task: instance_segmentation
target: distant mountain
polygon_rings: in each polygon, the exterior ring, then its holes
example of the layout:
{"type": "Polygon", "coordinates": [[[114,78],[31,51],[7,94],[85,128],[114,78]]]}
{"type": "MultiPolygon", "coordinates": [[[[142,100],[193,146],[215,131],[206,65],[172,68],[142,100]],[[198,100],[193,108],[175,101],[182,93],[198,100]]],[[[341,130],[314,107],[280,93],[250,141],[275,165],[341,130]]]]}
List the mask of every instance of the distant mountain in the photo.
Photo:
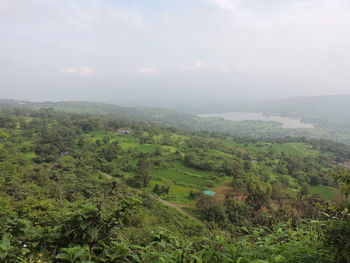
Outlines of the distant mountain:
{"type": "Polygon", "coordinates": [[[216,117],[209,118],[205,118],[194,115],[173,110],[147,107],[124,107],[112,104],[108,104],[91,102],[77,102],[73,101],[55,102],[39,102],[11,101],[11,103],[0,101],[0,105],[4,104],[9,106],[36,109],[51,108],[58,111],[62,111],[74,113],[80,113],[102,115],[108,115],[114,118],[148,122],[152,122],[163,125],[181,128],[213,132],[227,133],[235,136],[244,137],[273,137],[296,136],[311,136],[309,131],[302,129],[281,129],[281,124],[273,122],[247,121],[236,122],[216,117]]]}
{"type": "Polygon", "coordinates": [[[273,113],[288,117],[300,119],[307,123],[311,123],[320,128],[325,128],[340,131],[345,131],[350,133],[350,95],[332,95],[328,96],[308,97],[299,97],[271,100],[252,101],[246,100],[238,103],[236,102],[224,102],[219,105],[208,105],[194,112],[206,113],[239,112],[254,112],[273,113]]]}
{"type": "Polygon", "coordinates": [[[10,99],[0,99],[0,108],[14,107],[19,106],[23,103],[22,102],[10,99]]]}
{"type": "MultiPolygon", "coordinates": [[[[72,101],[56,102],[36,102],[5,100],[0,100],[0,108],[9,107],[20,107],[36,109],[47,108],[51,108],[59,111],[103,115],[108,115],[114,118],[133,120],[160,124],[166,126],[204,131],[225,133],[239,137],[274,137],[272,138],[289,136],[298,137],[305,137],[329,139],[339,142],[350,144],[350,96],[323,96],[325,97],[293,98],[270,101],[269,103],[257,102],[250,104],[246,104],[241,111],[276,113],[289,117],[300,118],[306,122],[315,124],[318,129],[289,129],[281,128],[281,124],[275,122],[255,121],[231,121],[216,117],[210,118],[203,118],[196,115],[173,110],[147,107],[125,107],[112,104],[108,104],[92,102],[76,102],[72,101]]],[[[238,108],[232,111],[240,111],[238,108]]]]}
{"type": "Polygon", "coordinates": [[[335,95],[333,96],[305,97],[288,98],[270,101],[266,103],[260,103],[260,105],[252,105],[251,109],[258,111],[275,113],[279,113],[285,116],[299,118],[308,123],[312,123],[320,127],[325,127],[343,131],[350,131],[350,95],[335,95]]]}
{"type": "Polygon", "coordinates": [[[190,123],[195,124],[200,118],[194,115],[183,113],[175,110],[146,107],[125,107],[112,104],[108,104],[92,102],[85,102],[66,101],[62,102],[44,102],[40,103],[36,102],[27,102],[17,106],[28,107],[35,109],[46,108],[51,108],[55,110],[75,113],[79,113],[103,115],[109,115],[118,118],[124,118],[137,121],[159,122],[165,125],[174,125],[188,128],[190,123]]]}

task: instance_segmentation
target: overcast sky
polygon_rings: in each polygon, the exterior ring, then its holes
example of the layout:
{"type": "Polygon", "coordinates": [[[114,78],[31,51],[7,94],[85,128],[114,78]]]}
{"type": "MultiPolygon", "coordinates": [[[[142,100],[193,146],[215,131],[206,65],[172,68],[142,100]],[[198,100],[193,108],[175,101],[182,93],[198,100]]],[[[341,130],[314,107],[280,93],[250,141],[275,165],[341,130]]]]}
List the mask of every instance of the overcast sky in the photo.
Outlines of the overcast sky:
{"type": "Polygon", "coordinates": [[[350,93],[350,0],[345,0],[0,0],[0,85],[1,97],[34,100],[95,100],[115,102],[121,104],[174,105],[178,103],[192,103],[212,100],[217,101],[245,97],[268,98],[350,93]]]}

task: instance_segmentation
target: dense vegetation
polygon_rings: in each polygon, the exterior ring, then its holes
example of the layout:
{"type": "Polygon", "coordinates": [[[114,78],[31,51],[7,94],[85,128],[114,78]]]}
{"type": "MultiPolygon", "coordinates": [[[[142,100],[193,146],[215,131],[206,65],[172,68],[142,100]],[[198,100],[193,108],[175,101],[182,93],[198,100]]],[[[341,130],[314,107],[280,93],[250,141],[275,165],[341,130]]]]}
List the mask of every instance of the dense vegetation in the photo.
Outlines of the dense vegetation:
{"type": "Polygon", "coordinates": [[[350,109],[350,95],[334,95],[332,96],[306,97],[281,99],[273,101],[274,102],[259,105],[260,110],[266,112],[273,112],[280,113],[284,115],[303,119],[306,122],[314,123],[319,127],[326,127],[334,130],[343,131],[349,131],[350,127],[349,115],[350,109]]]}
{"type": "Polygon", "coordinates": [[[282,128],[280,124],[275,122],[249,121],[241,121],[239,122],[227,120],[220,118],[205,118],[190,114],[168,109],[159,109],[143,107],[123,107],[111,104],[96,103],[88,102],[45,102],[41,103],[27,102],[22,102],[10,100],[0,100],[0,107],[21,107],[35,109],[52,108],[56,110],[74,113],[95,114],[117,118],[138,121],[147,121],[163,125],[200,131],[205,131],[225,133],[240,137],[256,138],[303,137],[325,139],[329,139],[338,142],[350,144],[349,103],[349,97],[345,97],[333,96],[335,97],[301,98],[279,100],[271,102],[239,103],[230,103],[227,109],[224,104],[220,111],[244,111],[277,113],[289,117],[301,119],[307,123],[312,123],[317,129],[292,129],[282,128]]]}
{"type": "MultiPolygon", "coordinates": [[[[313,131],[305,130],[303,135],[308,136],[330,139],[350,144],[350,95],[331,95],[329,96],[305,97],[299,97],[260,101],[245,100],[236,101],[232,102],[231,100],[213,105],[208,103],[197,108],[190,109],[190,111],[202,113],[241,112],[256,112],[273,113],[284,116],[299,119],[306,123],[312,123],[317,129],[313,131]]],[[[293,131],[284,130],[285,134],[293,135],[293,131]]],[[[268,130],[264,135],[271,133],[268,130]]],[[[274,130],[270,126],[270,130],[274,130]]]]}
{"type": "Polygon", "coordinates": [[[93,115],[55,111],[51,109],[31,109],[7,105],[2,108],[0,118],[0,262],[7,262],[172,262],[350,262],[350,216],[347,209],[350,180],[346,169],[350,154],[349,146],[322,140],[297,138],[254,139],[233,137],[225,134],[184,129],[166,124],[157,124],[152,120],[140,122],[133,118],[108,114],[93,115]],[[208,190],[215,192],[214,196],[203,194],[208,190]]]}

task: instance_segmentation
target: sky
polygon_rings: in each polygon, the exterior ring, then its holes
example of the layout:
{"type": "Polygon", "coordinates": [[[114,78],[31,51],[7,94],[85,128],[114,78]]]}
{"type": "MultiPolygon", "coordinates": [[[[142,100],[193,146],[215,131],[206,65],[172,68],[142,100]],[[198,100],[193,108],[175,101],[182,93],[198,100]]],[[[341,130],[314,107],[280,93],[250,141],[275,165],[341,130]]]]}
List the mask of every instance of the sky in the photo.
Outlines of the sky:
{"type": "Polygon", "coordinates": [[[296,96],[314,96],[330,94],[350,94],[350,0],[1,0],[0,5],[0,97],[27,100],[87,100],[112,102],[123,105],[174,106],[201,103],[225,103],[242,98],[274,98],[296,96]]]}

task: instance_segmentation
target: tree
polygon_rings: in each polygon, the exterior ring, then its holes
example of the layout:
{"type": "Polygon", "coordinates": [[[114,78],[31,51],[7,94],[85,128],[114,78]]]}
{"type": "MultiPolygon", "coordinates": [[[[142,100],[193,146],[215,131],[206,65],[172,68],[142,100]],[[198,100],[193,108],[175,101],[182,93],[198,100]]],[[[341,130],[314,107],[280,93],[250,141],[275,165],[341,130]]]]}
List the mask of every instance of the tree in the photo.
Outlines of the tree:
{"type": "Polygon", "coordinates": [[[341,191],[346,195],[344,196],[348,197],[350,193],[350,173],[348,172],[344,169],[340,169],[330,175],[333,179],[341,185],[341,191]]]}
{"type": "Polygon", "coordinates": [[[232,160],[228,162],[227,162],[225,166],[225,171],[228,177],[229,176],[230,176],[234,178],[238,178],[241,174],[242,170],[241,164],[238,161],[232,160]]]}
{"type": "Polygon", "coordinates": [[[108,145],[104,152],[104,157],[105,157],[107,161],[111,161],[116,158],[117,158],[118,154],[120,150],[119,143],[116,141],[115,141],[108,145]]]}
{"type": "Polygon", "coordinates": [[[242,201],[238,201],[232,198],[228,198],[225,202],[226,211],[230,222],[235,224],[242,225],[246,222],[249,215],[250,210],[248,206],[243,202],[242,201]]]}
{"type": "Polygon", "coordinates": [[[106,144],[107,145],[110,141],[111,140],[110,136],[104,136],[102,140],[104,144],[106,144]]]}
{"type": "Polygon", "coordinates": [[[38,138],[36,140],[35,152],[38,156],[38,160],[41,161],[48,162],[56,159],[58,156],[67,152],[74,146],[76,140],[76,136],[73,129],[70,127],[60,125],[53,126],[41,129],[38,134],[38,138]]]}
{"type": "Polygon", "coordinates": [[[271,197],[279,203],[285,198],[287,189],[284,187],[282,183],[276,183],[272,185],[272,188],[271,197]]]}
{"type": "Polygon", "coordinates": [[[157,184],[153,187],[152,191],[154,191],[152,192],[158,195],[164,194],[168,194],[170,189],[170,187],[168,186],[161,186],[157,184]]]}
{"type": "Polygon", "coordinates": [[[226,221],[227,219],[227,215],[225,207],[221,204],[214,204],[214,205],[208,208],[205,213],[208,221],[213,221],[216,223],[221,223],[226,221]]]}
{"type": "Polygon", "coordinates": [[[151,170],[151,162],[145,159],[140,159],[138,162],[136,170],[136,174],[134,177],[127,180],[127,183],[132,186],[137,187],[147,187],[151,179],[152,178],[150,174],[151,170]]]}
{"type": "Polygon", "coordinates": [[[189,198],[190,200],[194,200],[197,199],[197,198],[200,194],[201,193],[191,190],[189,193],[189,198]]]}
{"type": "Polygon", "coordinates": [[[156,146],[155,151],[155,155],[157,156],[161,156],[162,154],[162,150],[160,146],[156,146]]]}
{"type": "Polygon", "coordinates": [[[311,177],[310,175],[310,184],[316,186],[320,184],[321,183],[321,179],[320,177],[316,175],[312,175],[311,177]]]}
{"type": "Polygon", "coordinates": [[[259,209],[263,206],[266,205],[271,196],[272,190],[272,188],[270,184],[262,182],[257,178],[252,178],[254,179],[250,179],[247,183],[246,189],[248,193],[247,201],[249,205],[253,207],[258,210],[259,209]]]}
{"type": "Polygon", "coordinates": [[[196,204],[196,207],[203,211],[205,211],[207,210],[215,204],[215,201],[213,197],[207,195],[201,194],[201,195],[198,200],[196,204]]]}
{"type": "Polygon", "coordinates": [[[302,195],[308,195],[310,191],[309,186],[307,183],[302,183],[300,193],[302,195]]]}

